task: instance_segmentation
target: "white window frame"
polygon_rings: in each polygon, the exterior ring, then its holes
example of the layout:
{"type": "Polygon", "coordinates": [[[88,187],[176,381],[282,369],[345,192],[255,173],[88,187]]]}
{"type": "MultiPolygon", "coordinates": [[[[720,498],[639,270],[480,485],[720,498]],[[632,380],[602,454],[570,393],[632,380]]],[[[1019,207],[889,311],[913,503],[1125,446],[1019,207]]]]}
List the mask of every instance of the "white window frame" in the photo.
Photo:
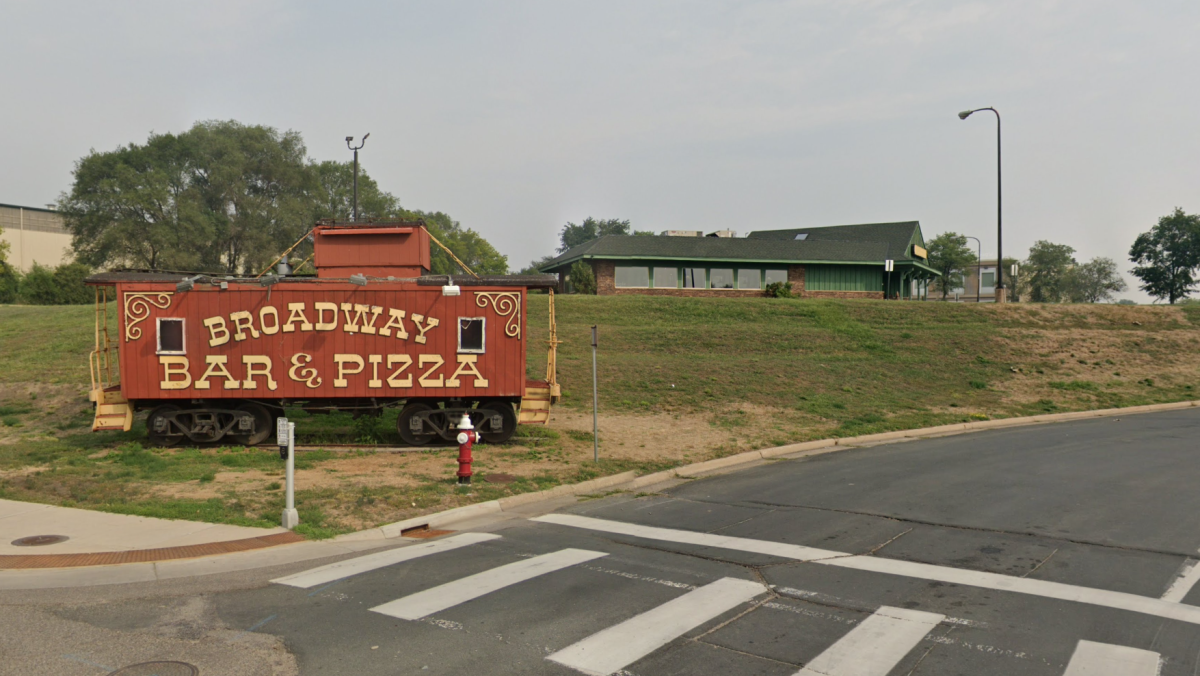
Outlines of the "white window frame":
{"type": "Polygon", "coordinates": [[[456,325],[457,329],[458,353],[463,354],[484,354],[486,351],[486,317],[459,317],[456,325]],[[479,349],[464,349],[462,345],[462,320],[478,320],[482,322],[481,339],[481,345],[479,349]]]}
{"type": "Polygon", "coordinates": [[[997,268],[994,266],[990,267],[983,267],[978,271],[979,277],[978,284],[982,293],[995,293],[995,288],[997,268]],[[989,273],[992,275],[992,285],[983,285],[983,276],[989,273]]]}
{"type": "Polygon", "coordinates": [[[156,319],[156,355],[186,355],[186,319],[174,317],[160,317],[156,319]],[[179,322],[181,325],[181,345],[182,349],[177,351],[164,350],[162,346],[161,336],[162,336],[161,328],[163,321],[179,322]]]}

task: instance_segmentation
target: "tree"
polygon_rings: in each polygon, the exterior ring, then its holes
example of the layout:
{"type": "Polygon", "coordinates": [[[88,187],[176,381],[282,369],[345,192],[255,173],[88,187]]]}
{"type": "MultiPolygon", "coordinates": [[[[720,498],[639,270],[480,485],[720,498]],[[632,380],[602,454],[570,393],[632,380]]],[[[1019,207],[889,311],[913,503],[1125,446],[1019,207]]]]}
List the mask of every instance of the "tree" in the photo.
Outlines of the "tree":
{"type": "Polygon", "coordinates": [[[574,292],[578,294],[593,295],[596,293],[596,281],[592,267],[583,261],[576,261],[570,269],[570,279],[574,292]]]}
{"type": "Polygon", "coordinates": [[[88,304],[94,302],[94,291],[83,282],[92,273],[89,267],[79,263],[67,263],[52,269],[35,263],[30,271],[21,281],[19,294],[22,301],[35,305],[68,305],[88,304]]]}
{"type": "Polygon", "coordinates": [[[942,274],[936,283],[936,288],[940,288],[944,301],[952,290],[963,286],[963,271],[976,263],[976,254],[969,248],[966,237],[953,232],[946,232],[930,240],[927,244],[928,264],[942,274]]]}
{"type": "Polygon", "coordinates": [[[1059,302],[1066,296],[1068,271],[1076,263],[1073,255],[1075,251],[1071,246],[1055,244],[1045,240],[1037,240],[1030,249],[1027,259],[1022,265],[1020,272],[1030,302],[1059,302]]]}
{"type": "MultiPolygon", "coordinates": [[[[318,218],[347,221],[352,215],[354,174],[352,162],[315,162],[308,158],[300,133],[227,121],[200,122],[182,134],[151,134],[144,145],[133,144],[108,152],[92,152],[76,163],[72,188],[58,200],[79,261],[94,267],[124,266],[157,270],[190,270],[256,275],[277,255],[299,240],[318,218]]],[[[465,228],[442,212],[407,211],[392,194],[384,191],[359,167],[359,219],[425,218],[429,231],[477,273],[507,273],[507,260],[476,231],[465,228]]],[[[441,275],[458,271],[458,265],[437,246],[431,250],[433,271],[441,275]]],[[[291,255],[304,260],[312,246],[303,242],[291,255]]]]}
{"type": "Polygon", "coordinates": [[[134,144],[105,153],[92,152],[76,164],[72,189],[60,197],[59,206],[79,260],[93,267],[123,265],[153,269],[198,269],[231,273],[254,273],[303,234],[312,218],[315,182],[300,134],[261,126],[246,126],[234,121],[199,122],[182,135],[152,134],[145,145],[134,144]]]}
{"type": "Polygon", "coordinates": [[[630,235],[630,220],[611,219],[597,220],[589,216],[580,224],[569,222],[560,230],[560,245],[556,251],[562,253],[576,246],[607,235],[630,235]]]}
{"type": "Polygon", "coordinates": [[[1075,266],[1069,270],[1066,279],[1066,293],[1069,300],[1076,303],[1094,303],[1113,300],[1115,294],[1126,290],[1126,285],[1118,270],[1116,262],[1109,258],[1097,257],[1087,262],[1075,266]]]}
{"type": "MultiPolygon", "coordinates": [[[[10,243],[6,241],[0,240],[0,270],[7,264],[7,256],[10,251],[10,243]]],[[[3,235],[4,229],[0,226],[0,235],[3,235]]]]}
{"type": "Polygon", "coordinates": [[[540,268],[555,258],[557,257],[553,255],[548,255],[530,262],[530,264],[518,271],[518,274],[542,274],[540,268]]]}
{"type": "Polygon", "coordinates": [[[1172,214],[1160,218],[1157,224],[1149,231],[1138,236],[1130,249],[1130,260],[1137,265],[1131,272],[1142,281],[1140,289],[1159,300],[1166,298],[1170,304],[1175,304],[1179,299],[1186,298],[1196,285],[1195,270],[1200,264],[1200,216],[1186,214],[1178,206],[1172,214]]]}

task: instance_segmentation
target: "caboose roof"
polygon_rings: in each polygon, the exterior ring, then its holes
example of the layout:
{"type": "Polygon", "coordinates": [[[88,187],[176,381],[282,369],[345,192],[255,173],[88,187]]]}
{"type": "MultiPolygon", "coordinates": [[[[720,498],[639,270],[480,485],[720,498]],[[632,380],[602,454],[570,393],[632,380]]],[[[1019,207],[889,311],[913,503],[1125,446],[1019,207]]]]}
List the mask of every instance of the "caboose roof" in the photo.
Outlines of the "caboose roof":
{"type": "MultiPolygon", "coordinates": [[[[394,279],[367,277],[369,283],[391,284],[402,283],[423,286],[445,286],[448,279],[458,286],[488,286],[538,288],[554,288],[558,282],[557,275],[549,274],[529,275],[482,275],[475,277],[468,275],[428,275],[414,278],[394,279]]],[[[257,285],[260,280],[253,277],[239,277],[213,273],[169,271],[119,270],[91,275],[85,280],[86,284],[105,286],[120,283],[164,283],[175,284],[184,280],[199,277],[196,281],[201,284],[217,281],[257,285]]],[[[312,276],[291,276],[280,279],[279,283],[325,284],[332,283],[346,283],[348,279],[320,278],[312,276]]]]}

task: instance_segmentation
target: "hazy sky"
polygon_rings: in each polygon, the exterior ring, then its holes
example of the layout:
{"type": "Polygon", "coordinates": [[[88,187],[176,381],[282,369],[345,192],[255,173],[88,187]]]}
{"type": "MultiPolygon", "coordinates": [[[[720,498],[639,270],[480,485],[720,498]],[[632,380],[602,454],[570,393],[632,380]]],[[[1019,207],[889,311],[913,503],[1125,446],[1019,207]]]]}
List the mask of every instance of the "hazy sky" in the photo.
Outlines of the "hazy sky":
{"type": "Polygon", "coordinates": [[[73,162],[88,152],[145,140],[149,132],[183,131],[200,119],[228,119],[300,131],[315,159],[349,159],[343,137],[372,133],[361,159],[372,176],[410,208],[445,211],[494,242],[515,268],[552,251],[561,224],[590,216],[629,218],[637,229],[757,229],[919,219],[928,238],[948,229],[983,238],[985,257],[995,254],[995,120],[990,114],[958,120],[961,109],[995,105],[1004,116],[1005,253],[1021,256],[1039,238],[1072,245],[1080,257],[1111,256],[1126,270],[1130,241],[1175,206],[1200,212],[1200,3],[1179,1],[893,2],[867,0],[752,2],[297,2],[16,2],[0,1],[0,92],[0,202],[36,206],[51,202],[70,185],[73,162]]]}

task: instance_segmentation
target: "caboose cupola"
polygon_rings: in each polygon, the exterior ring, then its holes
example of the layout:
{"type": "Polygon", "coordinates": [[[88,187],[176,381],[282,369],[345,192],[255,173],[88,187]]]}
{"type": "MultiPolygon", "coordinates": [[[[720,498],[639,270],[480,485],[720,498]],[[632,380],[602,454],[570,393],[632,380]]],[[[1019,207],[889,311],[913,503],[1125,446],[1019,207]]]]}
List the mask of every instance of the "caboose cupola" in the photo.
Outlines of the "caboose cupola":
{"type": "Polygon", "coordinates": [[[314,263],[319,278],[334,278],[345,279],[357,274],[372,277],[417,278],[430,272],[430,237],[421,220],[406,221],[359,223],[320,223],[314,229],[314,263]]]}

